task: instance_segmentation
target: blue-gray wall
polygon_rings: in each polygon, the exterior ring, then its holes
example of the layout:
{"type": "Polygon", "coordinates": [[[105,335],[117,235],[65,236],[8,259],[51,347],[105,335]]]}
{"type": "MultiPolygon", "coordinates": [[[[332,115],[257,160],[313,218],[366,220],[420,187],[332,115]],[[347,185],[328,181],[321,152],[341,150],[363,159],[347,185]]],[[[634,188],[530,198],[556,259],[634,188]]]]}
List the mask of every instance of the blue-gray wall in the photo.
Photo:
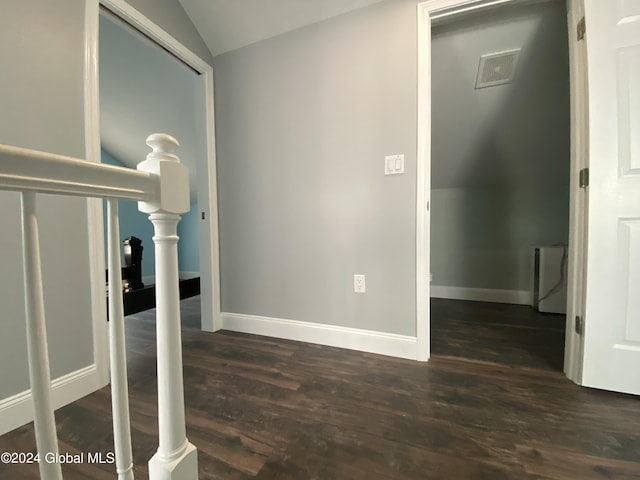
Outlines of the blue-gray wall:
{"type": "MultiPolygon", "coordinates": [[[[120,219],[119,224],[121,241],[130,236],[134,236],[142,240],[143,252],[142,272],[143,276],[153,276],[155,272],[155,251],[153,241],[153,226],[149,220],[148,215],[139,211],[137,202],[125,201],[119,201],[119,209],[120,219]]],[[[180,238],[178,245],[178,260],[180,272],[199,272],[199,254],[198,209],[196,204],[192,204],[190,212],[181,216],[181,220],[178,226],[178,234],[180,238]]],[[[119,166],[124,166],[120,161],[103,148],[101,154],[103,163],[119,166]]],[[[105,225],[105,246],[107,241],[106,228],[106,201],[104,205],[105,225]]]]}
{"type": "Polygon", "coordinates": [[[180,272],[187,272],[191,273],[200,272],[199,247],[199,220],[200,218],[197,204],[192,204],[188,213],[181,215],[181,220],[178,226],[179,241],[178,246],[179,268],[180,272]]]}
{"type": "MultiPolygon", "coordinates": [[[[149,220],[148,215],[139,211],[137,202],[129,201],[119,201],[119,216],[120,238],[121,242],[130,236],[134,236],[142,240],[143,251],[142,272],[142,276],[151,276],[155,274],[155,251],[153,241],[153,226],[149,220]]],[[[101,152],[102,163],[123,167],[122,163],[103,148],[102,147],[101,152]]],[[[106,201],[104,201],[105,229],[105,246],[107,245],[106,210],[106,201]]]]}

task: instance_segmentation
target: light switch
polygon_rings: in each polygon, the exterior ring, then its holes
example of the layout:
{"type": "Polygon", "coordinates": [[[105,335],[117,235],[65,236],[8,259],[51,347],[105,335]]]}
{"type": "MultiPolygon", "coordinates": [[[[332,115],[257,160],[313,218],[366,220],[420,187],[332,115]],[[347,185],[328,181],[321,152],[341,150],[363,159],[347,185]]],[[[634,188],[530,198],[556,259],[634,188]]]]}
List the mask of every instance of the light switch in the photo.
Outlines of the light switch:
{"type": "Polygon", "coordinates": [[[393,158],[391,157],[385,157],[385,166],[386,164],[385,174],[392,174],[395,170],[395,162],[393,158]]]}
{"type": "Polygon", "coordinates": [[[385,175],[391,175],[400,174],[404,173],[404,154],[399,154],[397,155],[393,155],[385,156],[385,175]]]}

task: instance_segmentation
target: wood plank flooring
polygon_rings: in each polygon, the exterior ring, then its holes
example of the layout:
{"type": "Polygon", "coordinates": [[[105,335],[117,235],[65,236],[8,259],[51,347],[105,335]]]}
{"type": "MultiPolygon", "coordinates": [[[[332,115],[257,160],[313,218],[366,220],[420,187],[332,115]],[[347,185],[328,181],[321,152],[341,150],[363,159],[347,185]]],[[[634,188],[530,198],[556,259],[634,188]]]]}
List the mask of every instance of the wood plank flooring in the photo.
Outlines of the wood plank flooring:
{"type": "MultiPolygon", "coordinates": [[[[640,402],[638,398],[574,386],[559,372],[546,368],[502,364],[495,359],[464,359],[436,354],[428,364],[314,345],[227,332],[211,334],[199,331],[199,296],[182,302],[188,437],[198,447],[200,479],[402,479],[640,479],[640,402]]],[[[147,478],[147,462],[157,447],[154,311],[128,316],[127,329],[132,427],[136,478],[147,478]]],[[[112,452],[110,401],[108,386],[56,412],[61,452],[112,452]]],[[[62,466],[67,479],[115,479],[114,465],[84,464],[62,466]]],[[[0,451],[35,451],[31,424],[0,437],[0,451]]],[[[37,479],[36,465],[0,465],[0,479],[37,479]]]]}
{"type": "Polygon", "coordinates": [[[559,372],[563,371],[565,332],[565,315],[541,313],[529,306],[432,298],[431,303],[431,327],[432,355],[464,358],[469,360],[499,363],[509,365],[553,370],[559,372]]]}

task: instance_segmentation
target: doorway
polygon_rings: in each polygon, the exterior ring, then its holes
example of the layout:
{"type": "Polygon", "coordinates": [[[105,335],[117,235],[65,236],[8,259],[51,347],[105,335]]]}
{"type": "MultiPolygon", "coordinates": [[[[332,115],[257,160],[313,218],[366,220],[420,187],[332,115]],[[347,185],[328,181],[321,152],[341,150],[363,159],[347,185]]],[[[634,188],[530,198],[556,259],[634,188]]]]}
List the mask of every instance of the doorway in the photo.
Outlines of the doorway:
{"type": "MultiPolygon", "coordinates": [[[[150,133],[168,133],[176,137],[180,143],[177,154],[190,171],[191,210],[183,215],[178,226],[178,265],[181,276],[200,277],[199,254],[197,188],[199,165],[198,158],[206,157],[206,143],[203,125],[205,116],[196,102],[204,98],[203,85],[195,72],[115,16],[103,11],[100,15],[99,29],[100,119],[101,131],[101,155],[103,163],[134,168],[145,158],[149,148],[144,141],[150,133]]],[[[155,261],[153,237],[153,227],[144,213],[140,212],[135,202],[120,202],[120,228],[122,239],[132,237],[142,240],[142,283],[147,286],[155,284],[155,261]]]]}
{"type": "Polygon", "coordinates": [[[431,336],[433,353],[562,371],[566,306],[567,249],[569,232],[570,123],[569,60],[565,4],[559,2],[543,2],[480,10],[455,20],[431,26],[432,91],[431,157],[431,336]],[[534,268],[534,246],[544,254],[543,268],[534,268]],[[537,312],[530,307],[544,296],[537,312]],[[536,280],[535,272],[544,273],[544,278],[536,280]],[[543,292],[533,287],[542,283],[543,292]]]}
{"type": "MultiPolygon", "coordinates": [[[[158,112],[174,100],[191,107],[191,115],[195,116],[192,133],[200,139],[188,149],[185,134],[177,133],[175,128],[158,125],[148,125],[148,130],[143,133],[132,133],[134,128],[122,128],[125,122],[119,128],[119,138],[132,137],[128,143],[142,149],[140,153],[134,153],[131,157],[136,164],[145,157],[149,150],[144,141],[148,134],[158,131],[174,134],[183,145],[177,153],[183,162],[195,170],[191,177],[192,204],[190,212],[182,216],[178,232],[184,239],[179,244],[182,273],[190,276],[198,272],[200,276],[202,330],[213,331],[219,328],[220,322],[219,265],[214,123],[213,86],[213,72],[211,66],[176,41],[139,12],[120,0],[100,0],[100,9],[127,30],[127,35],[134,35],[138,43],[152,50],[166,62],[170,61],[190,77],[190,88],[182,89],[182,98],[171,98],[166,95],[147,102],[141,107],[148,118],[159,119],[158,112]]],[[[87,81],[88,87],[87,102],[90,106],[90,119],[87,123],[88,137],[92,139],[92,151],[98,159],[101,155],[101,133],[98,128],[98,70],[96,65],[94,70],[90,70],[87,81]]],[[[94,9],[87,10],[88,35],[89,39],[90,57],[97,59],[99,22],[104,22],[96,4],[94,9]]],[[[162,78],[156,75],[146,85],[157,85],[162,78]]],[[[185,123],[177,113],[173,122],[185,123]]],[[[146,60],[143,67],[150,67],[146,60]]],[[[144,223],[150,223],[145,217],[144,223]]]]}
{"type": "MultiPolygon", "coordinates": [[[[419,79],[418,108],[418,177],[416,239],[417,249],[416,283],[417,291],[417,322],[416,327],[418,354],[418,360],[427,361],[431,353],[430,303],[432,262],[430,257],[431,213],[432,202],[438,204],[438,199],[431,198],[432,126],[432,107],[433,103],[431,70],[432,30],[461,19],[491,14],[506,8],[525,8],[528,4],[545,2],[530,2],[517,0],[481,1],[470,5],[462,1],[430,0],[418,5],[419,79]]],[[[575,173],[583,166],[585,159],[579,157],[575,152],[583,148],[582,124],[580,118],[576,119],[577,104],[572,96],[570,104],[571,118],[570,162],[568,172],[570,178],[569,201],[569,214],[570,232],[567,249],[568,277],[567,281],[568,295],[565,329],[566,333],[565,371],[570,379],[580,383],[579,371],[573,367],[578,363],[581,342],[578,334],[573,332],[573,318],[582,308],[580,282],[581,268],[584,251],[584,214],[586,206],[574,180],[575,173]]],[[[576,50],[573,43],[565,35],[562,45],[569,43],[572,92],[580,73],[576,69],[576,50]]],[[[486,181],[491,184],[485,170],[472,171],[463,182],[486,181]]],[[[513,297],[514,291],[519,303],[529,303],[529,294],[525,289],[508,292],[507,297],[513,297]]],[[[575,2],[568,2],[566,7],[569,11],[569,25],[573,25],[579,12],[575,2]]],[[[535,189],[529,186],[515,192],[520,197],[535,196],[535,189]]],[[[475,90],[479,63],[477,57],[474,65],[470,67],[474,76],[472,89],[475,90]]],[[[509,162],[504,177],[509,178],[519,171],[509,162]]],[[[484,152],[496,151],[498,143],[484,145],[484,152]]],[[[501,209],[509,209],[512,205],[502,202],[496,205],[501,209]]],[[[495,167],[500,165],[495,158],[505,158],[499,150],[494,158],[495,167]]],[[[519,261],[523,265],[529,263],[526,253],[519,261]]],[[[494,283],[489,290],[506,290],[494,283]]],[[[468,139],[458,136],[460,145],[464,146],[468,139]]],[[[560,8],[565,8],[560,2],[549,2],[560,8]]],[[[518,269],[521,273],[531,271],[530,267],[518,269]]],[[[468,235],[475,235],[475,230],[467,228],[468,235]]],[[[451,125],[451,131],[457,133],[457,125],[451,125]]],[[[519,274],[517,278],[527,280],[527,275],[519,274]]],[[[484,53],[507,53],[508,51],[482,52],[484,53]]],[[[491,205],[492,200],[485,200],[485,204],[491,205]]],[[[518,110],[512,107],[511,115],[518,110]]],[[[547,198],[539,198],[544,202],[547,198]]]]}

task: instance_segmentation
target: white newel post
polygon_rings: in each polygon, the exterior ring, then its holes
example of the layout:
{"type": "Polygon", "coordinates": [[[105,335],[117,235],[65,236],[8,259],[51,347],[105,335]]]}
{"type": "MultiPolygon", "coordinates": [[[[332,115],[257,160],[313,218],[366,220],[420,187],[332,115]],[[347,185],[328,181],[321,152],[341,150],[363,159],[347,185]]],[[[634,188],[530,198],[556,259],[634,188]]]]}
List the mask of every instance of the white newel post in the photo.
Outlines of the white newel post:
{"type": "Polygon", "coordinates": [[[188,212],[190,208],[188,170],[173,152],[179,145],[177,139],[165,134],[152,134],[147,139],[147,143],[153,150],[137,168],[159,177],[159,194],[155,201],[139,203],[139,210],[148,214],[154,226],[154,242],[155,248],[157,351],[159,446],[156,453],[149,462],[149,475],[151,480],[194,480],[198,478],[197,463],[197,451],[186,436],[183,378],[177,247],[177,225],[180,219],[179,214],[188,212]]]}
{"type": "Polygon", "coordinates": [[[51,399],[51,386],[45,317],[43,288],[40,258],[38,223],[35,210],[35,192],[21,192],[22,212],[23,256],[26,325],[29,371],[34,412],[34,425],[37,449],[40,456],[39,468],[41,479],[48,480],[62,480],[61,465],[56,461],[49,463],[47,459],[56,459],[58,451],[55,421],[51,399]]]}

